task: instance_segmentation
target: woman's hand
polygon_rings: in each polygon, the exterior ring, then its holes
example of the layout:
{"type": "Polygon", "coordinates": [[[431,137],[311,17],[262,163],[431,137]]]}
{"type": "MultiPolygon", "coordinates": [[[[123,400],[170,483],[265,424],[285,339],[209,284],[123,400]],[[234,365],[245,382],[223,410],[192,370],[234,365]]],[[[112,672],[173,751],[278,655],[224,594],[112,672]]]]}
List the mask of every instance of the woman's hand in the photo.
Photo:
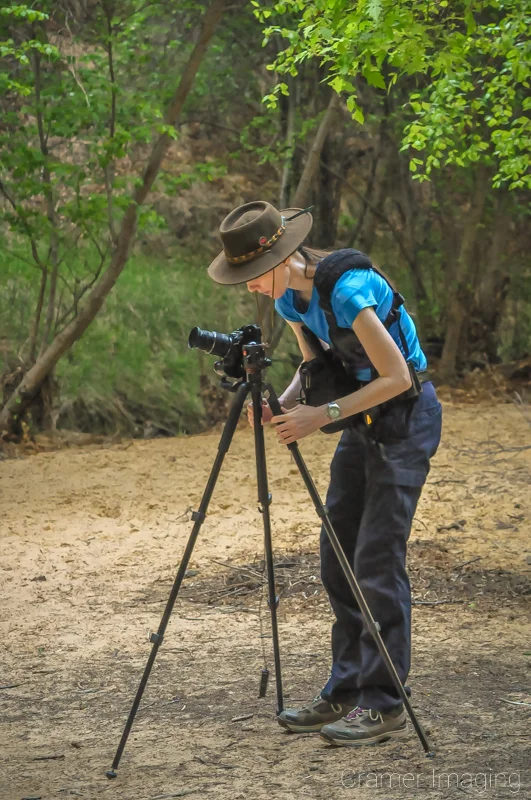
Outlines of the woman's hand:
{"type": "Polygon", "coordinates": [[[283,414],[278,416],[273,416],[270,421],[276,425],[276,430],[278,437],[280,443],[286,445],[297,441],[314,432],[324,425],[328,420],[322,407],[313,407],[299,404],[289,410],[282,407],[283,414]]]}
{"type": "MultiPolygon", "coordinates": [[[[273,413],[266,399],[262,397],[262,424],[270,422],[273,416],[273,413]]],[[[250,402],[247,407],[247,415],[249,424],[254,428],[254,419],[253,404],[254,403],[250,402]]]]}

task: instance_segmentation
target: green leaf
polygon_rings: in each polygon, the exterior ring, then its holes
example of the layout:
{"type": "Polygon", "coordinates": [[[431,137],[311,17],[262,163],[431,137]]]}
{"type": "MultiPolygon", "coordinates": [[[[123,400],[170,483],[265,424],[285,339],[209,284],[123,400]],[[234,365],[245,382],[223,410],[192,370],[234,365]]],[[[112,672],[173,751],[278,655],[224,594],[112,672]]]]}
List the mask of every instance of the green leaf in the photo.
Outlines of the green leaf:
{"type": "Polygon", "coordinates": [[[379,20],[382,14],[382,0],[369,0],[368,4],[367,11],[370,17],[376,22],[379,20]]]}
{"type": "Polygon", "coordinates": [[[363,76],[369,85],[382,89],[386,90],[386,85],[383,77],[379,71],[378,71],[369,64],[364,67],[362,71],[363,76]]]}

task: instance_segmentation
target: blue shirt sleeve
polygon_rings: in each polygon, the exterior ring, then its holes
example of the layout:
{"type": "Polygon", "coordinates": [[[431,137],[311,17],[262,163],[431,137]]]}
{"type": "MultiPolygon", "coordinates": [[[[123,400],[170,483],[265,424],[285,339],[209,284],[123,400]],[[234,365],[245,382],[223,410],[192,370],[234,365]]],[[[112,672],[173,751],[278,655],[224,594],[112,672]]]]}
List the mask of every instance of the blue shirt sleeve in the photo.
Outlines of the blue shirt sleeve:
{"type": "Polygon", "coordinates": [[[275,309],[285,320],[293,322],[300,322],[301,318],[293,307],[293,303],[288,296],[289,290],[275,301],[275,309]]]}
{"type": "Polygon", "coordinates": [[[360,270],[347,274],[337,282],[332,293],[332,307],[339,327],[351,328],[354,321],[361,310],[368,307],[377,307],[378,303],[368,280],[368,270],[360,270]]]}

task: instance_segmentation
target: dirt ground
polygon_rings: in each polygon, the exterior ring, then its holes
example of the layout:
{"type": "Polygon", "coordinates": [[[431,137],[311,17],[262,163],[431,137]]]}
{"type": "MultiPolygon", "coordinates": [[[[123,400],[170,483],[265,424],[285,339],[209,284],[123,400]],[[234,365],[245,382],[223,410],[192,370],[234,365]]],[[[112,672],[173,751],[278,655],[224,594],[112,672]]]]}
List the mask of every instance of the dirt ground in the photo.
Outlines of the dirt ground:
{"type": "MultiPolygon", "coordinates": [[[[531,797],[531,627],[530,623],[531,561],[531,432],[519,409],[509,404],[445,404],[444,440],[418,507],[408,555],[414,597],[412,702],[437,754],[428,761],[412,728],[408,739],[361,750],[329,748],[318,736],[285,733],[274,720],[275,688],[271,679],[266,699],[257,699],[264,654],[272,671],[269,619],[261,585],[262,531],[256,500],[253,441],[249,429],[238,430],[222,473],[130,738],[114,782],[106,778],[150,649],[148,631],[156,630],[191,526],[190,508],[197,508],[216,452],[219,431],[197,437],[97,444],[0,462],[0,534],[2,541],[0,720],[0,799],[63,798],[134,800],[211,795],[224,800],[240,798],[396,798],[531,797]]],[[[319,581],[317,550],[319,525],[289,453],[266,431],[274,539],[280,589],[279,627],[286,706],[313,697],[328,678],[331,612],[319,581]]],[[[301,450],[323,496],[336,437],[317,434],[301,443],[301,450]]]]}

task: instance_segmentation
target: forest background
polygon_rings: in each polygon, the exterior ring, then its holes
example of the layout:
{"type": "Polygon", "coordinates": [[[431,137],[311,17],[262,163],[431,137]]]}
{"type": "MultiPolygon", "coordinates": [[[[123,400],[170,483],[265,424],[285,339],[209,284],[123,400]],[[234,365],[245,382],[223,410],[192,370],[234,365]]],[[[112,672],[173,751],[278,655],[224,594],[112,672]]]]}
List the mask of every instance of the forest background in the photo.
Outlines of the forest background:
{"type": "Polygon", "coordinates": [[[217,388],[211,357],[187,349],[188,332],[196,325],[225,332],[261,317],[276,359],[271,378],[280,391],[300,361],[295,343],[278,318],[272,325],[266,297],[257,305],[245,287],[222,287],[211,282],[205,268],[220,248],[219,223],[234,206],[256,199],[268,200],[278,207],[314,205],[314,225],[309,243],[319,247],[355,247],[370,254],[407,298],[437,382],[451,385],[476,369],[488,374],[494,364],[511,363],[516,372],[529,357],[531,330],[531,187],[530,0],[318,0],[181,2],[137,0],[43,0],[30,6],[7,2],[0,10],[0,434],[7,440],[54,428],[137,435],[195,432],[225,417],[228,395],[217,388]]]}

